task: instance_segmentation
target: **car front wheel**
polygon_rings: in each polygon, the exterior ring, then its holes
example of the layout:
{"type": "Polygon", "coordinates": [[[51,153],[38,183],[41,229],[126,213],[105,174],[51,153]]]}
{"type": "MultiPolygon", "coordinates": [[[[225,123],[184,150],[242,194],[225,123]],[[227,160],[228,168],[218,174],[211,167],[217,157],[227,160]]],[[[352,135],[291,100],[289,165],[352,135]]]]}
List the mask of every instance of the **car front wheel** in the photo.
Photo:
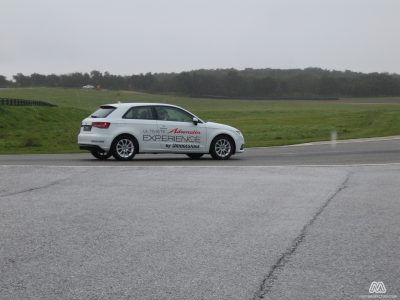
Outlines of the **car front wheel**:
{"type": "Polygon", "coordinates": [[[125,161],[133,159],[136,153],[138,148],[136,139],[128,135],[122,135],[124,136],[117,137],[115,141],[113,143],[112,150],[112,154],[116,160],[121,160],[125,161]]]}
{"type": "Polygon", "coordinates": [[[219,136],[215,138],[211,144],[210,153],[213,158],[219,160],[226,160],[230,158],[234,151],[234,143],[232,139],[228,136],[223,135],[225,136],[219,136]]]}

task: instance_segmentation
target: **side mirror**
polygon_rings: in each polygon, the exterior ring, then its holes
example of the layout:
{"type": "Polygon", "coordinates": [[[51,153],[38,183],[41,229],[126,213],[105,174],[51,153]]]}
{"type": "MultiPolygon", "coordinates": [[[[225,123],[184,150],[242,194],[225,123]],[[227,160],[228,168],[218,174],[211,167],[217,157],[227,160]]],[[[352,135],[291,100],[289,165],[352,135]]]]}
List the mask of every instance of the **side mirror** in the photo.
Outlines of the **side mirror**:
{"type": "Polygon", "coordinates": [[[198,126],[196,125],[199,123],[199,119],[195,117],[193,117],[193,121],[194,125],[198,126]]]}

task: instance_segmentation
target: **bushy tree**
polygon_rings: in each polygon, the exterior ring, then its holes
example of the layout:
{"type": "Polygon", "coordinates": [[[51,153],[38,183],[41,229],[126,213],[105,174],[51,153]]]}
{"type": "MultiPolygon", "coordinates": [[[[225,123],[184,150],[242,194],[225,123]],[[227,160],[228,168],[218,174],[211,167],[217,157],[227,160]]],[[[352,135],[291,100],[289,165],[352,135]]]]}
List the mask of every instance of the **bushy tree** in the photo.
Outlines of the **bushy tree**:
{"type": "Polygon", "coordinates": [[[11,82],[9,81],[8,81],[6,77],[2,75],[0,75],[0,88],[3,88],[11,86],[11,82]]]}
{"type": "MultiPolygon", "coordinates": [[[[98,87],[109,89],[125,89],[167,93],[171,92],[192,96],[237,97],[243,98],[284,97],[323,97],[332,96],[336,97],[347,96],[400,96],[400,74],[374,73],[366,74],[347,71],[332,71],[315,68],[281,70],[281,69],[248,69],[240,71],[233,69],[200,70],[178,73],[150,73],[126,76],[116,75],[105,72],[94,70],[89,73],[74,73],[58,75],[45,75],[34,73],[29,76],[19,73],[13,76],[16,86],[81,87],[88,84],[98,87]]],[[[11,85],[4,76],[0,76],[0,86],[11,85]]]]}

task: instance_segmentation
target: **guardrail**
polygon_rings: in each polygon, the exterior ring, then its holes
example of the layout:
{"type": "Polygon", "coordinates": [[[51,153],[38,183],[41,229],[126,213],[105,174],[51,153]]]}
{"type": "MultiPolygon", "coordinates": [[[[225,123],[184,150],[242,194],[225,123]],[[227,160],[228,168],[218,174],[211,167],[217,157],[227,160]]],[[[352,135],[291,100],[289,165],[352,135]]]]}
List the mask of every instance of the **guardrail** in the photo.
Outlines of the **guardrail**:
{"type": "Polygon", "coordinates": [[[0,107],[1,105],[6,106],[43,106],[54,107],[58,105],[51,104],[47,102],[35,100],[18,99],[12,98],[0,98],[0,107]]]}

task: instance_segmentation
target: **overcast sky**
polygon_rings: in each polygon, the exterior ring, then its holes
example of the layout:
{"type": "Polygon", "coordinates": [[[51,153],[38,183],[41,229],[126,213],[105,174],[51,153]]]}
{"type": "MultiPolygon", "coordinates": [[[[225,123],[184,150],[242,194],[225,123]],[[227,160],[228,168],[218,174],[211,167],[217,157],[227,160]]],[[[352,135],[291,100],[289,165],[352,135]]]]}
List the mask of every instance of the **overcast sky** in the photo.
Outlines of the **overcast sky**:
{"type": "Polygon", "coordinates": [[[180,0],[0,0],[0,73],[9,77],[19,72],[30,74],[34,72],[48,74],[53,73],[88,72],[92,70],[107,71],[114,74],[133,74],[151,72],[175,72],[203,68],[292,68],[319,67],[326,69],[400,73],[400,0],[180,0]]]}

